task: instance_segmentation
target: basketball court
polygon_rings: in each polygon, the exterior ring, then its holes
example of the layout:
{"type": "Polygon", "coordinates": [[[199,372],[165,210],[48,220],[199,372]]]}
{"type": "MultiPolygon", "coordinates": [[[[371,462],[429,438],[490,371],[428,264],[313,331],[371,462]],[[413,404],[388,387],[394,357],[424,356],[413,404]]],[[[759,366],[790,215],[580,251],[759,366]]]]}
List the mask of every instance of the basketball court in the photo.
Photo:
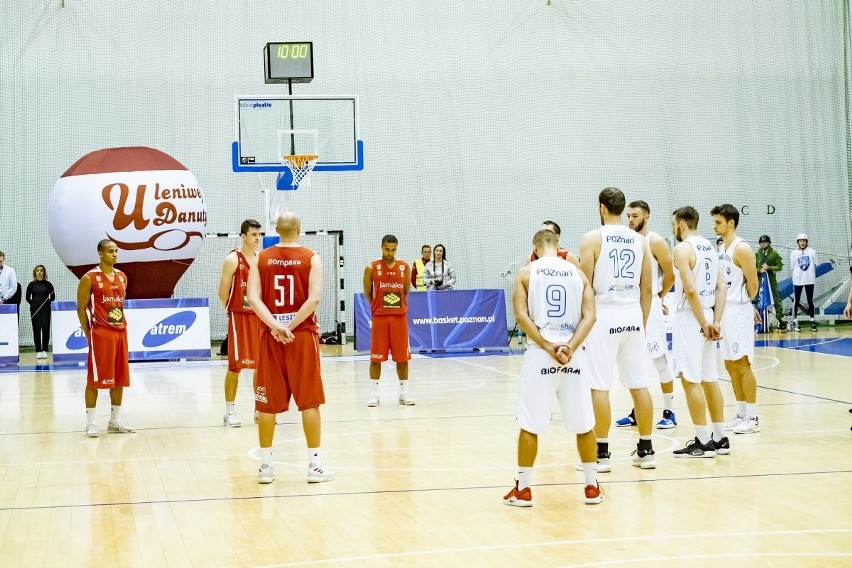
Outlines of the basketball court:
{"type": "MultiPolygon", "coordinates": [[[[84,371],[35,366],[34,354],[26,354],[20,370],[0,374],[0,457],[0,542],[0,557],[13,557],[23,566],[102,565],[145,566],[496,566],[500,565],[629,566],[668,563],[679,566],[729,566],[733,563],[779,566],[848,566],[852,560],[851,515],[852,455],[847,451],[852,407],[849,383],[852,330],[842,327],[814,335],[767,336],[770,347],[758,347],[755,361],[762,432],[731,438],[733,454],[705,460],[676,459],[670,454],[693,434],[679,384],[675,388],[676,430],[655,430],[658,469],[642,470],[630,466],[636,435],[634,428],[612,430],[613,473],[598,476],[606,495],[603,505],[582,504],[582,473],[574,471],[577,450],[555,414],[550,432],[542,436],[533,482],[534,507],[523,510],[501,504],[514,476],[517,430],[514,415],[521,356],[510,353],[416,358],[411,364],[412,390],[417,406],[399,407],[393,373],[386,369],[380,407],[367,409],[367,361],[344,346],[324,347],[323,370],[328,404],[322,408],[324,461],[335,470],[336,480],[321,484],[305,483],[306,453],[298,413],[280,414],[274,449],[277,478],[271,485],[257,485],[257,432],[252,423],[235,430],[221,427],[223,361],[132,365],[132,385],[125,395],[124,417],[138,432],[87,439],[81,433],[84,371]]],[[[250,381],[244,373],[237,399],[240,416],[251,417],[250,381]]],[[[615,417],[630,411],[630,396],[619,386],[612,392],[615,417]]],[[[727,414],[733,413],[731,386],[723,381],[727,414]]],[[[109,408],[99,407],[99,423],[104,431],[109,408]]],[[[661,400],[652,387],[657,409],[661,400]]]]}
{"type": "MultiPolygon", "coordinates": [[[[21,362],[0,367],[0,566],[213,566],[254,568],[296,566],[672,566],[852,566],[852,325],[837,325],[850,287],[852,179],[849,91],[850,9],[847,1],[680,3],[511,2],[360,5],[318,0],[285,7],[273,1],[200,8],[193,3],[56,2],[35,9],[9,2],[0,21],[3,67],[15,88],[0,92],[10,129],[0,155],[0,184],[4,189],[0,243],[25,286],[31,266],[44,262],[60,302],[76,300],[77,278],[49,236],[51,188],[78,156],[93,149],[162,148],[193,177],[205,222],[198,255],[182,259],[172,297],[209,303],[210,341],[224,339],[226,317],[217,297],[222,260],[242,242],[236,230],[245,218],[261,221],[265,247],[275,244],[275,219],[284,211],[301,218],[302,244],[321,255],[324,294],[317,311],[323,356],[322,457],[336,478],[326,483],[306,483],[307,450],[298,411],[278,415],[273,447],[274,483],[258,484],[259,451],[250,373],[242,372],[236,402],[241,428],[222,427],[224,358],[215,355],[191,360],[133,362],[121,414],[134,434],[107,434],[109,404],[100,396],[97,439],[84,436],[86,369],[78,363],[36,359],[25,306],[13,348],[21,362]],[[675,429],[654,431],[657,469],[632,468],[636,428],[611,428],[612,472],[598,475],[605,502],[586,506],[574,437],[564,432],[557,409],[539,443],[529,509],[503,503],[517,473],[517,394],[522,358],[511,300],[506,306],[509,348],[416,354],[410,365],[412,406],[401,406],[393,364],[384,365],[380,406],[367,408],[369,355],[353,349],[355,299],[362,291],[363,267],[380,253],[381,234],[399,237],[399,259],[417,259],[422,246],[441,244],[459,274],[458,291],[498,291],[510,297],[515,273],[529,258],[531,236],[544,218],[564,224],[560,245],[577,252],[581,234],[601,224],[596,195],[611,184],[653,205],[649,226],[672,243],[669,210],[689,204],[701,212],[699,233],[712,235],[711,207],[732,202],[743,213],[740,236],[752,244],[769,231],[785,266],[778,283],[792,295],[789,257],[804,230],[816,249],[818,332],[758,335],[754,364],[761,432],[730,436],[732,453],[711,459],[678,459],[672,454],[695,435],[680,384],[674,386],[675,429]]],[[[611,398],[614,421],[630,412],[632,397],[616,380],[611,398]]],[[[74,232],[97,223],[56,206],[54,211],[74,232]]],[[[97,197],[128,226],[130,215],[107,200],[111,186],[95,187],[97,197]]],[[[733,388],[719,363],[728,420],[734,415],[733,388]]],[[[651,381],[656,423],[662,408],[660,389],[651,381]]],[[[136,184],[140,227],[145,185],[136,184]]],[[[52,346],[68,344],[53,328],[52,346]]],[[[117,265],[135,263],[128,248],[117,265]]],[[[178,266],[162,254],[149,261],[178,266]]]]}

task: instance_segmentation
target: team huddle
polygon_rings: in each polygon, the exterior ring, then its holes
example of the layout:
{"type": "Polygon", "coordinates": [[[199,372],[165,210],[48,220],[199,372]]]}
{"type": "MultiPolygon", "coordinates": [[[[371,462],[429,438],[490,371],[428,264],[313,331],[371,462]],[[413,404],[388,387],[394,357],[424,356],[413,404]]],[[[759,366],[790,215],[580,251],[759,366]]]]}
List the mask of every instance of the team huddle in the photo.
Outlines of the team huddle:
{"type": "Polygon", "coordinates": [[[760,430],[756,409],[756,382],[750,366],[754,353],[754,310],[750,302],[759,288],[753,254],[747,243],[735,235],[740,213],[729,203],[711,209],[715,232],[724,240],[724,251],[718,255],[710,242],[697,233],[699,214],[693,207],[682,207],[673,212],[672,228],[677,244],[671,253],[664,238],[646,228],[651,208],[642,200],[630,202],[627,213],[629,227],[620,222],[627,200],[618,188],[605,188],[598,197],[601,227],[582,235],[578,261],[569,251],[559,248],[559,226],[548,220],[534,236],[531,262],[517,273],[513,301],[517,323],[529,339],[520,377],[517,418],[519,425],[517,482],[504,499],[504,504],[527,507],[532,505],[531,481],[539,434],[548,430],[554,397],[559,403],[565,429],[576,434],[586,504],[598,504],[604,499],[597,475],[612,471],[608,435],[612,424],[609,393],[617,367],[619,380],[629,390],[635,406],[629,415],[617,421],[617,426],[636,426],[639,436],[631,465],[644,469],[657,467],[652,443],[653,413],[646,362],[650,359],[659,374],[665,407],[656,428],[667,429],[677,425],[672,406],[674,377],[680,377],[696,436],[673,455],[677,458],[711,458],[732,453],[727,431],[746,435],[760,430]],[[737,415],[726,425],[723,414],[724,399],[718,383],[716,356],[719,343],[737,400],[737,415]],[[664,318],[672,305],[672,366],[669,365],[664,318]],[[674,284],[673,298],[663,303],[674,284]]]}
{"type": "MultiPolygon", "coordinates": [[[[754,355],[754,310],[750,302],[759,288],[752,249],[736,233],[740,212],[728,204],[711,209],[715,231],[725,242],[721,254],[697,232],[699,214],[692,206],[681,207],[672,214],[672,231],[678,243],[671,252],[665,239],[647,228],[650,206],[640,199],[627,205],[628,227],[620,221],[626,205],[625,195],[617,188],[605,188],[598,197],[601,226],[582,235],[578,258],[559,246],[560,226],[548,220],[534,236],[530,263],[518,272],[512,301],[518,325],[529,339],[521,370],[518,401],[518,479],[503,503],[516,506],[532,506],[531,482],[539,435],[549,429],[553,398],[559,401],[564,428],[576,434],[586,504],[599,504],[604,498],[597,475],[612,471],[608,437],[612,421],[609,394],[615,374],[630,393],[635,407],[616,426],[636,426],[639,435],[631,464],[644,470],[657,467],[652,441],[654,412],[646,364],[650,359],[659,376],[665,406],[656,428],[671,429],[678,423],[672,407],[674,377],[680,377],[696,436],[673,455],[678,458],[712,458],[732,452],[727,432],[746,434],[760,431],[756,408],[756,382],[750,366],[754,355]],[[737,401],[737,415],[726,425],[723,415],[724,399],[717,380],[716,343],[721,349],[737,401]],[[673,308],[671,366],[663,316],[673,308]]],[[[319,255],[299,244],[300,220],[290,212],[277,218],[278,244],[258,252],[261,224],[248,218],[241,226],[241,246],[227,255],[220,275],[219,298],[228,315],[228,369],[225,379],[225,427],[242,426],[234,407],[240,370],[253,368],[255,408],[261,462],[257,480],[263,485],[274,480],[272,452],[276,413],[286,412],[292,398],[300,411],[308,452],[307,482],[331,481],[335,474],[322,463],[320,407],[325,401],[321,372],[316,310],[322,294],[323,272],[319,255]]],[[[134,432],[119,417],[123,388],[130,383],[123,303],[127,286],[126,276],[115,268],[118,247],[108,239],[98,244],[100,265],[82,277],[78,291],[78,316],[89,343],[86,435],[99,436],[94,417],[98,390],[109,389],[112,405],[109,433],[134,432]]],[[[366,265],[362,284],[372,312],[369,407],[378,407],[381,364],[391,356],[396,364],[400,406],[415,405],[408,388],[409,345],[406,312],[411,280],[411,265],[396,258],[397,237],[385,234],[381,242],[382,257],[366,265]]]]}

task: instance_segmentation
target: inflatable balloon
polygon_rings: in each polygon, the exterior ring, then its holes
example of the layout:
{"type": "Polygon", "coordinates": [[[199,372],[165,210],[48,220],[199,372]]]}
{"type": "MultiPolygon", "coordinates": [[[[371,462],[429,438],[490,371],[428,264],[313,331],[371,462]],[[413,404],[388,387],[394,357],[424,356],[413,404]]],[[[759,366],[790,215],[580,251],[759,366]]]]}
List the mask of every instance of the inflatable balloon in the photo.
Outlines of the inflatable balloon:
{"type": "Polygon", "coordinates": [[[96,246],[102,238],[116,242],[119,250],[117,267],[128,275],[128,298],[168,298],[173,294],[176,284],[199,252],[205,235],[206,211],[203,193],[194,175],[177,160],[158,150],[146,147],[124,147],[98,150],[85,155],[70,167],[55,184],[49,200],[48,221],[50,239],[60,259],[79,278],[99,262],[96,246]]]}

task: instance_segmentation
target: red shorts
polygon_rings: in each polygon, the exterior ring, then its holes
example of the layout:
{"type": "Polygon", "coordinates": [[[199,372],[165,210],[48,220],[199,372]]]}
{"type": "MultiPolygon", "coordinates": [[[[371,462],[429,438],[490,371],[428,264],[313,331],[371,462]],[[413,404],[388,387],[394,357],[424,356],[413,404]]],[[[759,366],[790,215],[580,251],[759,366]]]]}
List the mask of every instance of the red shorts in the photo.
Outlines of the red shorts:
{"type": "Polygon", "coordinates": [[[91,340],[88,347],[87,370],[87,388],[94,389],[111,389],[117,387],[126,387],[130,385],[129,362],[127,333],[126,329],[118,330],[111,329],[100,326],[93,326],[90,332],[91,340]]]}
{"type": "Polygon", "coordinates": [[[257,385],[255,395],[255,410],[265,413],[280,413],[288,410],[291,394],[299,410],[309,409],[324,404],[325,400],[320,367],[319,343],[317,334],[312,331],[294,331],[294,341],[288,344],[283,344],[274,339],[270,332],[264,331],[260,334],[259,362],[257,368],[257,385]]]}
{"type": "Polygon", "coordinates": [[[228,312],[228,370],[238,372],[243,369],[253,369],[257,367],[257,363],[259,343],[259,338],[262,322],[254,312],[228,312]]]}
{"type": "Polygon", "coordinates": [[[374,315],[372,319],[371,334],[371,362],[382,362],[388,360],[388,352],[392,354],[393,361],[399,363],[411,360],[409,341],[407,319],[406,315],[396,315],[384,316],[374,315]]]}

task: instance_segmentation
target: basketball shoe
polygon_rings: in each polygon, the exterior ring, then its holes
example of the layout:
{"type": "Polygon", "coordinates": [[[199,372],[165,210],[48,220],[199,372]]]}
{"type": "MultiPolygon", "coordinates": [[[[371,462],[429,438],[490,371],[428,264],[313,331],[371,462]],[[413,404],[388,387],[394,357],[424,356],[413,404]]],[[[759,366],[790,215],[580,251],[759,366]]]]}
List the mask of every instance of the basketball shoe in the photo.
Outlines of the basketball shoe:
{"type": "Polygon", "coordinates": [[[503,497],[503,504],[518,507],[529,507],[533,505],[530,486],[520,491],[518,489],[518,481],[516,481],[513,489],[508,494],[503,497]]]}

